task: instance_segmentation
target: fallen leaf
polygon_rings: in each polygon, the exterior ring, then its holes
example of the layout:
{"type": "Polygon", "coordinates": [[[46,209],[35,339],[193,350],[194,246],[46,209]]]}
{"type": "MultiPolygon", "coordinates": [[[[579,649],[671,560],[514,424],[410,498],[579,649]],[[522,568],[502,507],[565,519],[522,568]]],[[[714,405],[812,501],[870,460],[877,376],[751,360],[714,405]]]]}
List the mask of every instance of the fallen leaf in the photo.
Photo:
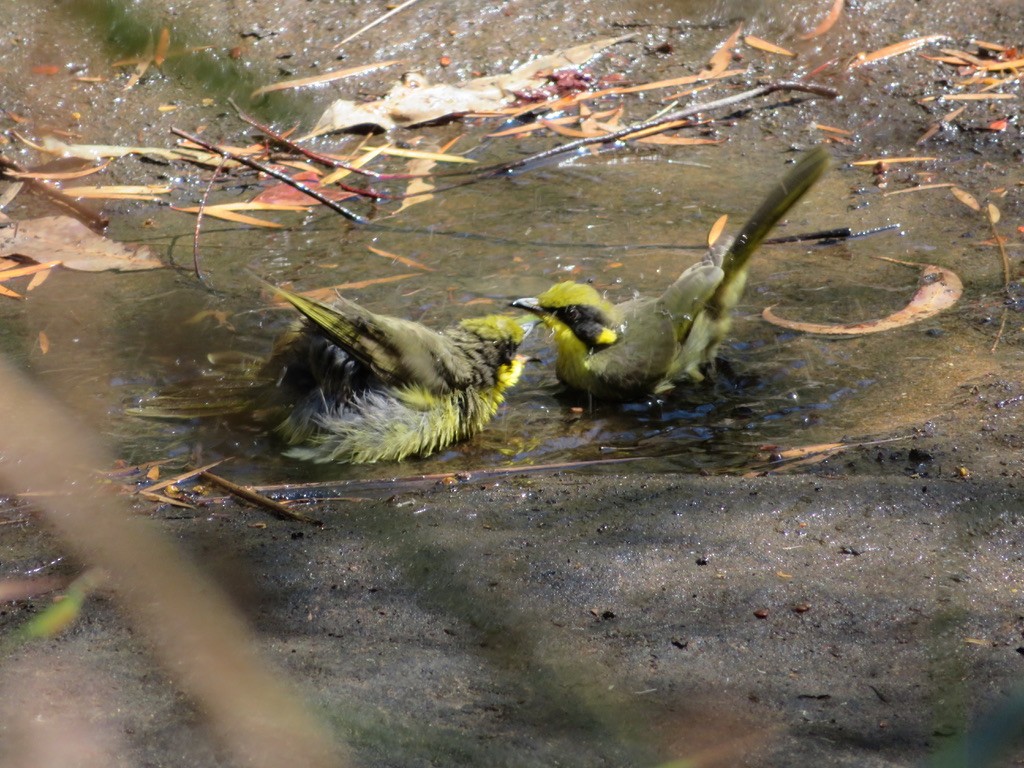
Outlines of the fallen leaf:
{"type": "Polygon", "coordinates": [[[103,170],[109,165],[109,160],[100,165],[87,168],[79,171],[59,172],[22,172],[5,169],[4,175],[11,178],[24,179],[50,180],[52,181],[76,179],[91,175],[103,170]]]}
{"type": "Polygon", "coordinates": [[[938,98],[943,101],[974,101],[997,100],[1013,100],[1017,99],[1017,95],[1006,93],[968,93],[962,94],[943,95],[938,98]]]}
{"type": "Polygon", "coordinates": [[[955,186],[951,188],[951,192],[956,199],[966,206],[977,212],[981,211],[980,203],[969,193],[961,188],[955,186]]]}
{"type": "Polygon", "coordinates": [[[988,71],[998,71],[1024,68],[1024,57],[1012,60],[989,63],[980,68],[988,71]]]}
{"type": "MultiPolygon", "coordinates": [[[[201,210],[203,215],[231,222],[266,228],[284,228],[282,224],[265,220],[238,212],[237,206],[246,204],[226,204],[222,205],[207,206],[203,208],[197,207],[182,207],[170,206],[174,210],[198,214],[201,210]]],[[[297,206],[271,205],[259,204],[265,206],[259,210],[277,210],[306,211],[305,207],[297,206]]]]}
{"type": "Polygon", "coordinates": [[[392,145],[388,145],[378,148],[365,147],[363,151],[383,154],[396,157],[429,160],[435,162],[444,162],[470,164],[474,164],[478,162],[471,158],[439,152],[433,152],[399,147],[392,145]]]}
{"type": "Polygon", "coordinates": [[[723,214],[716,220],[708,232],[707,241],[708,247],[713,247],[720,237],[728,220],[728,214],[723,214]]]}
{"type": "Polygon", "coordinates": [[[726,139],[715,139],[696,137],[662,136],[655,135],[645,137],[637,140],[641,143],[684,146],[707,145],[722,144],[726,139]]]}
{"type": "Polygon", "coordinates": [[[44,331],[40,330],[38,336],[38,341],[41,352],[45,356],[47,354],[50,348],[50,343],[48,337],[44,331]]]}
{"type": "Polygon", "coordinates": [[[990,203],[987,206],[987,211],[989,220],[991,225],[996,225],[1000,220],[1001,214],[998,208],[994,204],[990,203]]]}
{"type": "Polygon", "coordinates": [[[435,271],[433,268],[416,260],[386,251],[371,246],[367,246],[369,251],[377,255],[392,259],[406,266],[426,271],[435,271]]]}
{"type": "Polygon", "coordinates": [[[379,155],[379,154],[390,145],[381,145],[381,146],[370,148],[366,148],[366,153],[362,156],[345,162],[347,167],[340,167],[326,174],[320,181],[321,186],[327,186],[351,174],[353,169],[358,169],[363,167],[379,155]]]}
{"type": "Polygon", "coordinates": [[[849,130],[818,123],[813,123],[812,127],[818,130],[825,132],[837,134],[845,136],[852,136],[853,132],[849,130]]]}
{"type": "Polygon", "coordinates": [[[158,40],[153,55],[153,64],[158,67],[162,67],[167,55],[170,43],[170,28],[164,27],[160,31],[158,40]]]}
{"type": "MultiPolygon", "coordinates": [[[[434,197],[433,192],[435,185],[431,174],[436,164],[436,159],[429,157],[410,159],[406,171],[411,176],[406,187],[405,194],[399,207],[392,215],[396,215],[415,205],[427,202],[434,197]]],[[[400,261],[405,258],[379,251],[379,255],[389,255],[400,261]]],[[[404,262],[409,266],[426,269],[425,265],[411,264],[404,262]]],[[[371,252],[377,252],[372,246],[371,252]]]]}
{"type": "Polygon", "coordinates": [[[733,50],[738,40],[742,30],[742,22],[737,28],[714,52],[710,58],[705,72],[705,76],[713,77],[727,70],[728,66],[732,61],[733,57],[733,50]]]}
{"type": "Polygon", "coordinates": [[[13,278],[31,275],[35,275],[49,270],[62,263],[58,261],[43,263],[17,269],[9,269],[5,268],[0,276],[0,281],[6,281],[13,278]]]}
{"type": "MultiPolygon", "coordinates": [[[[402,274],[339,284],[318,289],[302,292],[302,296],[322,301],[329,301],[335,298],[339,292],[350,290],[359,290],[374,285],[399,281],[420,275],[420,273],[404,273],[402,274]]],[[[283,299],[276,302],[282,306],[289,306],[283,299]]]]}
{"type": "Polygon", "coordinates": [[[750,47],[766,52],[789,57],[795,57],[796,53],[757,37],[750,35],[744,36],[744,43],[750,47]]]}
{"type": "Polygon", "coordinates": [[[72,197],[83,199],[127,199],[155,201],[160,199],[158,195],[165,195],[171,193],[171,187],[164,185],[113,185],[109,186],[77,187],[64,187],[63,192],[72,197]]]}
{"type": "Polygon", "coordinates": [[[15,225],[0,229],[0,257],[16,255],[42,262],[58,262],[66,268],[79,271],[103,271],[107,270],[132,271],[153,269],[164,266],[147,246],[123,244],[98,235],[76,219],[65,216],[51,216],[17,222],[15,225]]]}
{"type": "Polygon", "coordinates": [[[477,78],[458,85],[429,83],[422,74],[408,73],[381,99],[370,102],[357,102],[345,99],[336,100],[326,110],[306,138],[362,125],[375,125],[385,130],[410,126],[471,113],[490,112],[505,106],[517,98],[517,94],[528,92],[546,83],[548,75],[556,70],[583,65],[605,48],[633,37],[625,36],[601,39],[535,59],[504,75],[477,78]]]}
{"type": "Polygon", "coordinates": [[[869,53],[858,53],[849,63],[848,68],[853,68],[880,61],[898,55],[910,52],[937,40],[950,39],[944,34],[933,34],[906,40],[890,45],[869,53]]]}
{"type": "Polygon", "coordinates": [[[842,15],[844,4],[844,0],[833,0],[833,3],[828,13],[825,17],[814,29],[807,33],[799,36],[802,40],[809,40],[819,36],[829,31],[842,15]]]}
{"type": "Polygon", "coordinates": [[[186,147],[169,148],[161,147],[70,144],[48,136],[43,139],[40,144],[35,144],[16,134],[25,143],[32,148],[62,157],[75,157],[88,160],[97,160],[105,158],[114,158],[134,154],[170,160],[190,160],[209,163],[219,163],[220,158],[204,150],[186,147]]]}
{"type": "Polygon", "coordinates": [[[909,303],[902,309],[884,318],[849,324],[827,324],[805,323],[784,319],[774,314],[772,306],[762,311],[762,318],[776,326],[808,333],[849,336],[887,331],[929,318],[954,305],[963,293],[962,283],[958,276],[950,270],[930,264],[917,264],[883,257],[879,257],[886,261],[904,265],[922,268],[919,288],[909,303]]]}
{"type": "Polygon", "coordinates": [[[922,162],[927,162],[936,160],[938,158],[931,156],[903,156],[901,157],[880,157],[858,161],[854,161],[849,164],[856,166],[873,166],[879,163],[888,165],[901,163],[922,162]]]}
{"type": "Polygon", "coordinates": [[[45,282],[52,273],[52,269],[47,268],[39,271],[34,274],[28,284],[26,290],[28,292],[33,291],[45,282]]]}
{"type": "Polygon", "coordinates": [[[897,195],[929,190],[936,189],[940,189],[953,188],[955,185],[951,183],[937,183],[931,184],[921,185],[904,189],[896,190],[889,192],[883,193],[883,197],[887,197],[897,195]]]}

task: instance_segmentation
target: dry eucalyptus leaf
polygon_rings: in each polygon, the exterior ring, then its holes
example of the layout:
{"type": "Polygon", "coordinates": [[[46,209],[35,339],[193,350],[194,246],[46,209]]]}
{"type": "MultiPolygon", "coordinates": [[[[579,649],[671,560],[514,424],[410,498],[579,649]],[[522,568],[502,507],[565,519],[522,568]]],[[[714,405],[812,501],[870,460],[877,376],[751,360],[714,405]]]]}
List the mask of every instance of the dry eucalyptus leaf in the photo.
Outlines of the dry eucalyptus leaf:
{"type": "Polygon", "coordinates": [[[408,73],[381,99],[370,102],[358,102],[342,99],[333,102],[323,114],[309,136],[313,136],[363,125],[374,125],[386,130],[398,127],[406,127],[468,113],[494,111],[509,104],[518,94],[545,84],[547,75],[556,70],[585,64],[605,48],[635,36],[627,36],[601,39],[535,59],[504,75],[477,78],[460,85],[432,84],[420,73],[408,73]]]}
{"type": "Polygon", "coordinates": [[[826,335],[849,336],[880,332],[898,328],[933,316],[955,304],[964,292],[960,278],[952,271],[935,265],[919,264],[884,258],[887,261],[921,268],[920,287],[907,305],[893,314],[880,319],[848,324],[818,324],[788,320],[775,315],[771,307],[764,309],[761,316],[767,321],[777,326],[802,332],[826,335]]]}
{"type": "Polygon", "coordinates": [[[958,200],[966,206],[977,212],[981,211],[980,205],[973,195],[958,187],[952,187],[951,192],[958,200]]]}
{"type": "Polygon", "coordinates": [[[77,220],[66,216],[52,216],[17,222],[0,229],[0,257],[18,256],[40,262],[60,261],[65,268],[80,271],[133,271],[159,268],[164,266],[147,246],[118,243],[97,234],[77,220]]]}

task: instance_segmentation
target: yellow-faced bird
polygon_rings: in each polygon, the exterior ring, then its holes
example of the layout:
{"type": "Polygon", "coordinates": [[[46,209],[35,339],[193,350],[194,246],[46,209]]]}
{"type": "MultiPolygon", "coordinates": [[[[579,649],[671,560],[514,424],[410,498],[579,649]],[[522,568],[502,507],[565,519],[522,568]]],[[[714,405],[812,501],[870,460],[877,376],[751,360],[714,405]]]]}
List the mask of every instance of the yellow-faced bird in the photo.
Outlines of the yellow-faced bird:
{"type": "Polygon", "coordinates": [[[526,332],[513,317],[494,315],[462,320],[438,332],[416,322],[370,312],[352,301],[340,297],[330,305],[275,287],[274,292],[298,310],[306,320],[279,339],[271,358],[248,374],[249,381],[239,382],[234,391],[213,385],[206,403],[195,404],[195,389],[186,396],[158,396],[135,411],[143,415],[174,418],[247,412],[270,427],[289,445],[288,455],[319,462],[368,463],[428,455],[480,432],[496,413],[508,388],[518,382],[525,359],[515,354],[526,332]]]}
{"type": "Polygon", "coordinates": [[[556,373],[560,381],[572,389],[587,392],[601,400],[625,401],[663,393],[684,381],[701,381],[704,368],[711,363],[731,324],[731,311],[742,297],[750,258],[772,228],[821,176],[829,163],[829,152],[820,146],[806,152],[771,192],[734,239],[711,248],[703,260],[691,266],[660,296],[652,298],[639,297],[614,305],[590,285],[568,281],[557,284],[535,298],[521,298],[511,305],[535,314],[552,330],[557,351],[556,373]]]}

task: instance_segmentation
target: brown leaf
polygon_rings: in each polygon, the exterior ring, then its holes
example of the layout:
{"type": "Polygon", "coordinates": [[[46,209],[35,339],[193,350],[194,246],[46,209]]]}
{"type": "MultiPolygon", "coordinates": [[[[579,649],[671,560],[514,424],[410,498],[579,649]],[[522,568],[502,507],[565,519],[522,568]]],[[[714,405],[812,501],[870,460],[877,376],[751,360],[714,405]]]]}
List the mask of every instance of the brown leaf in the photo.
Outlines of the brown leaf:
{"type": "Polygon", "coordinates": [[[951,188],[951,192],[954,196],[958,200],[966,206],[977,212],[981,211],[980,203],[969,193],[961,188],[955,186],[951,188]]]}
{"type": "Polygon", "coordinates": [[[163,27],[160,32],[153,56],[153,63],[158,67],[162,67],[169,49],[171,33],[169,28],[163,27]]]}
{"type": "Polygon", "coordinates": [[[890,262],[922,268],[919,288],[909,303],[902,309],[884,318],[851,324],[817,324],[786,320],[774,314],[772,306],[763,310],[762,317],[767,321],[780,327],[803,332],[827,335],[858,335],[880,332],[897,328],[931,317],[955,304],[963,292],[962,282],[954,272],[935,265],[910,263],[883,257],[878,257],[890,262]]]}
{"type": "Polygon", "coordinates": [[[47,354],[50,348],[50,343],[48,337],[44,331],[40,330],[38,336],[38,340],[40,349],[42,354],[45,355],[47,354]]]}
{"type": "Polygon", "coordinates": [[[837,21],[841,17],[844,5],[844,0],[833,0],[833,4],[825,18],[810,32],[799,36],[800,39],[807,40],[812,39],[828,32],[837,21]]]}
{"type": "Polygon", "coordinates": [[[369,251],[377,255],[392,259],[406,266],[426,271],[435,271],[433,268],[414,259],[400,255],[370,246],[367,247],[369,251]]]}
{"type": "Polygon", "coordinates": [[[733,50],[738,40],[742,30],[742,22],[737,28],[715,51],[710,58],[706,70],[703,74],[706,76],[715,76],[726,71],[733,58],[733,50]]]}
{"type": "Polygon", "coordinates": [[[17,255],[39,262],[59,261],[65,268],[81,271],[103,271],[107,270],[130,271],[154,269],[164,266],[147,246],[118,243],[97,234],[75,219],[65,216],[51,216],[19,222],[15,225],[0,229],[0,256],[17,255]]]}

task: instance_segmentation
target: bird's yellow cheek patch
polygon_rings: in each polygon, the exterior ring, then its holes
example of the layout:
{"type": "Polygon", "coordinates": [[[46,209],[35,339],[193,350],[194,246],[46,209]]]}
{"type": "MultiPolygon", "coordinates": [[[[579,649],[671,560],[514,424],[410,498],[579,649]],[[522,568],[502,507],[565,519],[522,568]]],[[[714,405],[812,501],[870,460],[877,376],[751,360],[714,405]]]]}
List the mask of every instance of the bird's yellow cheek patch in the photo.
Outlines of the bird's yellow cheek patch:
{"type": "Polygon", "coordinates": [[[609,346],[617,342],[618,338],[618,334],[613,330],[605,327],[598,336],[595,343],[599,346],[609,346]]]}
{"type": "Polygon", "coordinates": [[[500,366],[497,373],[497,384],[500,389],[504,389],[514,386],[519,380],[522,374],[527,358],[518,354],[515,358],[507,364],[500,366]]]}

